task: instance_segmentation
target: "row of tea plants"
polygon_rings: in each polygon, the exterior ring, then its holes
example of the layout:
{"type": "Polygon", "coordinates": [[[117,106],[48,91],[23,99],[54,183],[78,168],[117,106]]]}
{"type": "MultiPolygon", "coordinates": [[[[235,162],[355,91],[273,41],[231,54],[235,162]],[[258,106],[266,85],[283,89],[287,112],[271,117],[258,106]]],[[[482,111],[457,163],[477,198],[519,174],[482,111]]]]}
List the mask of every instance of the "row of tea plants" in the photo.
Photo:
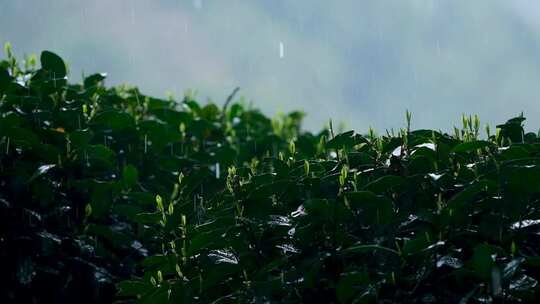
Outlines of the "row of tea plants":
{"type": "Polygon", "coordinates": [[[30,56],[19,62],[7,47],[5,60],[0,61],[0,266],[3,276],[0,292],[1,303],[96,302],[145,303],[533,303],[540,301],[540,140],[537,134],[524,132],[522,114],[493,129],[481,127],[478,117],[463,117],[461,125],[450,134],[435,130],[411,130],[411,113],[406,114],[406,127],[396,132],[358,134],[353,131],[336,134],[331,126],[316,134],[301,130],[302,113],[296,112],[271,119],[243,103],[234,102],[234,91],[221,108],[212,103],[201,105],[189,93],[180,101],[148,97],[132,86],[104,87],[105,74],[89,75],[80,85],[67,82],[67,68],[60,56],[45,50],[38,59],[30,56]]]}

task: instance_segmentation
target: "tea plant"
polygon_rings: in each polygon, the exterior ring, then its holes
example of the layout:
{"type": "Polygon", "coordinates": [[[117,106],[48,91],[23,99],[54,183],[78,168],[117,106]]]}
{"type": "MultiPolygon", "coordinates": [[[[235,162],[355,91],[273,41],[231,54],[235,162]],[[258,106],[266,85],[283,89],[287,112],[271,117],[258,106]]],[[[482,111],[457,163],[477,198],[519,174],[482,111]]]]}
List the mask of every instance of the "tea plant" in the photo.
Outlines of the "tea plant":
{"type": "MultiPolygon", "coordinates": [[[[178,180],[180,172],[187,176],[182,194],[202,197],[202,193],[218,193],[224,186],[228,167],[252,162],[269,151],[276,154],[287,147],[291,137],[300,136],[308,147],[317,136],[299,134],[299,125],[302,115],[295,112],[272,121],[256,110],[234,102],[222,110],[212,103],[202,107],[189,95],[181,102],[154,98],[141,94],[136,88],[128,87],[107,88],[102,85],[106,75],[97,74],[86,77],[83,84],[68,84],[65,64],[58,55],[45,51],[40,56],[41,68],[37,68],[33,57],[19,63],[8,48],[6,60],[0,62],[0,225],[1,267],[9,277],[0,293],[10,301],[22,302],[47,299],[52,302],[89,300],[112,301],[117,280],[137,274],[138,264],[144,257],[161,251],[161,246],[155,239],[161,238],[157,228],[146,224],[154,222],[154,196],[161,192],[165,202],[178,180]]],[[[305,157],[315,153],[307,148],[305,157]]]]}
{"type": "Polygon", "coordinates": [[[234,101],[234,92],[221,108],[214,104],[200,105],[188,94],[181,100],[152,98],[129,86],[106,88],[103,73],[86,77],[82,84],[69,84],[65,62],[55,54],[44,50],[38,61],[31,57],[19,62],[7,48],[7,59],[0,62],[0,261],[6,279],[0,290],[3,302],[97,302],[176,303],[486,303],[534,303],[538,301],[540,270],[540,209],[540,141],[536,134],[523,131],[523,114],[491,129],[482,130],[479,117],[462,117],[462,126],[450,134],[434,130],[411,130],[411,113],[406,113],[406,127],[398,132],[357,134],[353,131],[336,134],[332,126],[316,134],[300,130],[302,114],[297,111],[271,120],[256,110],[234,101]]]}

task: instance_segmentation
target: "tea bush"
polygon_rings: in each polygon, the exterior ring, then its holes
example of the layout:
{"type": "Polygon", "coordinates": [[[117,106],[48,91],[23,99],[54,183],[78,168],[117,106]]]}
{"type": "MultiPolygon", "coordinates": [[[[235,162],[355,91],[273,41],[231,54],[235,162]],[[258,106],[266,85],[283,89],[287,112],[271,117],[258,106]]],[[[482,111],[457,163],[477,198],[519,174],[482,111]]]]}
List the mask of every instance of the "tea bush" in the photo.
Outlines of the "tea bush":
{"type": "Polygon", "coordinates": [[[449,134],[434,130],[410,130],[411,115],[407,113],[407,127],[397,132],[359,134],[352,131],[335,134],[332,127],[315,134],[301,130],[302,113],[295,112],[272,119],[243,104],[234,102],[234,92],[221,108],[211,103],[202,106],[187,94],[181,102],[147,96],[134,87],[105,87],[103,73],[86,77],[81,85],[68,83],[66,65],[54,52],[41,52],[39,69],[31,56],[20,63],[7,49],[7,58],[0,62],[0,264],[4,274],[0,292],[2,303],[52,302],[193,303],[503,303],[538,303],[540,271],[540,141],[536,134],[523,131],[524,116],[514,117],[482,137],[479,118],[463,116],[462,127],[449,134]]]}

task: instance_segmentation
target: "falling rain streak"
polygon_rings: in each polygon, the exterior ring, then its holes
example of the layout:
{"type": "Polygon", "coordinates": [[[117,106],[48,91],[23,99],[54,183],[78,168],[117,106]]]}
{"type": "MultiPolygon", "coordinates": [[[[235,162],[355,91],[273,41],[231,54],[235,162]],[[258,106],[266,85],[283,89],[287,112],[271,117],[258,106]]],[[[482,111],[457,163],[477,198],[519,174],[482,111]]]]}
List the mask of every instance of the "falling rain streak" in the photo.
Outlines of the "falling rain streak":
{"type": "Polygon", "coordinates": [[[132,25],[135,25],[135,10],[133,6],[131,6],[130,9],[130,13],[131,21],[132,25]]]}
{"type": "MultiPolygon", "coordinates": [[[[474,100],[476,107],[488,121],[503,117],[500,106],[511,99],[515,88],[518,109],[537,117],[539,111],[533,101],[538,95],[534,85],[540,80],[540,74],[535,72],[538,44],[534,39],[540,31],[535,14],[540,7],[535,1],[500,1],[483,10],[474,10],[480,3],[426,0],[420,5],[415,1],[400,1],[379,5],[356,1],[322,4],[308,0],[288,1],[212,1],[198,0],[176,1],[77,1],[77,5],[66,5],[61,1],[0,1],[0,40],[12,42],[20,54],[38,52],[45,47],[69,58],[73,77],[78,79],[82,68],[88,74],[106,70],[110,72],[109,85],[124,82],[139,86],[146,93],[162,96],[165,91],[181,88],[205,86],[212,89],[199,97],[212,99],[230,90],[231,79],[239,80],[247,97],[263,105],[261,109],[269,114],[284,102],[283,112],[306,108],[306,128],[313,131],[331,116],[338,121],[347,120],[351,127],[363,129],[372,124],[379,130],[397,126],[404,108],[419,109],[418,104],[431,114],[418,117],[417,123],[423,125],[433,120],[441,128],[446,128],[468,103],[473,95],[483,96],[474,100]],[[324,104],[328,97],[338,94],[333,111],[312,111],[313,104],[324,104]],[[268,88],[269,75],[280,75],[273,89],[268,88]],[[363,119],[352,119],[368,112],[374,113],[363,119]],[[58,16],[73,16],[77,18],[64,18],[60,27],[58,16]],[[279,60],[282,65],[276,66],[267,57],[279,60]],[[284,76],[294,79],[294,85],[284,81],[284,76]],[[16,24],[34,24],[34,27],[17,27],[16,24]],[[461,16],[454,22],[445,22],[453,16],[461,16]],[[368,80],[369,70],[374,70],[373,80],[368,80]],[[418,69],[416,78],[411,71],[414,65],[418,69]],[[505,82],[504,87],[492,84],[505,82]],[[468,78],[476,81],[472,86],[468,78]]],[[[536,129],[540,123],[531,121],[536,129]]]]}

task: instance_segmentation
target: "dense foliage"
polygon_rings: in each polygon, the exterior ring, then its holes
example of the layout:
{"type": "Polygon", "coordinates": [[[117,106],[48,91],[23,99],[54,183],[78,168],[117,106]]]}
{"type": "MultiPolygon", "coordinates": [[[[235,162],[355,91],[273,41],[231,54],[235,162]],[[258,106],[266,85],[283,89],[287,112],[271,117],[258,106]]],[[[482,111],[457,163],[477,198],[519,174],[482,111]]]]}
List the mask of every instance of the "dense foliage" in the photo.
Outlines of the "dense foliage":
{"type": "Polygon", "coordinates": [[[333,128],[314,134],[300,130],[302,114],[297,112],[271,119],[244,104],[232,102],[234,93],[221,109],[212,103],[202,106],[187,94],[181,102],[148,97],[131,87],[106,88],[103,74],[88,75],[82,84],[68,84],[66,66],[60,57],[46,50],[40,55],[40,69],[32,57],[19,63],[7,48],[7,59],[0,62],[0,263],[4,282],[0,287],[1,303],[85,302],[192,303],[432,303],[538,302],[540,273],[540,140],[536,134],[523,132],[523,116],[511,119],[481,138],[478,117],[463,117],[463,126],[450,135],[434,130],[411,130],[409,113],[405,129],[380,135],[349,132],[334,134],[333,128]]]}

